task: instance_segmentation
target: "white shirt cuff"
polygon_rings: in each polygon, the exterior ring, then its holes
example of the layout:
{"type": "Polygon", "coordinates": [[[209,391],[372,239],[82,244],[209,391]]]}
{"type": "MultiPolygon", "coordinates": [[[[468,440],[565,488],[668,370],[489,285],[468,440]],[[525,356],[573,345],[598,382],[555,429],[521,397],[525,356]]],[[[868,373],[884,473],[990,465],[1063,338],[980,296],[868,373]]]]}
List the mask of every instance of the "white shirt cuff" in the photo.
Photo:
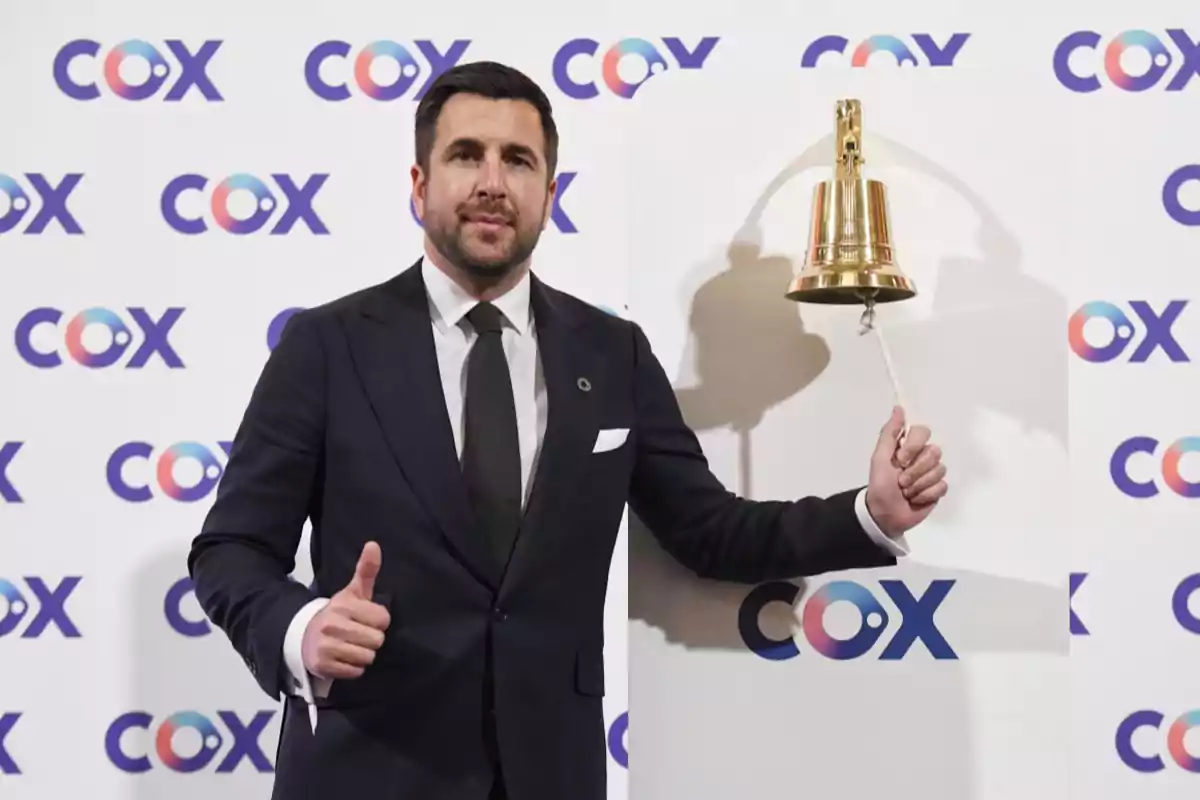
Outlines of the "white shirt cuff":
{"type": "Polygon", "coordinates": [[[307,704],[311,729],[315,733],[317,722],[317,710],[314,697],[326,697],[332,684],[332,680],[312,676],[303,665],[302,646],[304,632],[312,618],[328,604],[328,598],[316,598],[301,608],[294,617],[287,630],[284,643],[284,657],[290,674],[291,694],[301,697],[307,704]]]}
{"type": "Polygon", "coordinates": [[[903,558],[909,554],[910,548],[903,534],[893,539],[884,534],[870,515],[866,505],[866,489],[864,488],[857,495],[855,501],[855,508],[858,519],[861,525],[866,532],[875,542],[897,558],[903,558]]]}

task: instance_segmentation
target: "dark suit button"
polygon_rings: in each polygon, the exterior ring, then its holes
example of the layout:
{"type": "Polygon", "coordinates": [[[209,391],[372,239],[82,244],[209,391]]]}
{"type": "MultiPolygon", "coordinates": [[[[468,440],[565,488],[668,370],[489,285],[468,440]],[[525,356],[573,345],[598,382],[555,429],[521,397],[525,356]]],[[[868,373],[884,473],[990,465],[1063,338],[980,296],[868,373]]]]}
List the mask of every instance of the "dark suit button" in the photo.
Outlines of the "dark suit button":
{"type": "Polygon", "coordinates": [[[498,607],[493,609],[493,616],[495,620],[500,621],[505,621],[507,618],[507,613],[500,608],[498,607]]]}

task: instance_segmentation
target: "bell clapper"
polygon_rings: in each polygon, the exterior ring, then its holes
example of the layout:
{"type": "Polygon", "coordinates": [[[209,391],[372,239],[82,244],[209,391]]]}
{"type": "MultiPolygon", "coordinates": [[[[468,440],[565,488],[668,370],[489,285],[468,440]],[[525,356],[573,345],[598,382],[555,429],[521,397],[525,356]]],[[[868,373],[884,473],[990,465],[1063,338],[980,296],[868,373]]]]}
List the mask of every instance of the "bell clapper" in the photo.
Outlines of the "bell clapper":
{"type": "Polygon", "coordinates": [[[862,327],[860,331],[860,335],[866,334],[875,327],[875,301],[874,297],[869,295],[864,299],[865,309],[860,318],[860,324],[862,327]]]}

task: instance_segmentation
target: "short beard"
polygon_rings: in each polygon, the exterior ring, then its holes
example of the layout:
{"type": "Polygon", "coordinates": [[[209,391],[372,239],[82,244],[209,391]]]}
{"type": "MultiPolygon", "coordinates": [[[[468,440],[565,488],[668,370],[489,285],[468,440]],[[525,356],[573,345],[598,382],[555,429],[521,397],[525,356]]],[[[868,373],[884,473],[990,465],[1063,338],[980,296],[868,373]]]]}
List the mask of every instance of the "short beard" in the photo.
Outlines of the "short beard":
{"type": "Polygon", "coordinates": [[[511,250],[505,258],[482,260],[472,256],[464,245],[463,231],[466,223],[460,221],[459,213],[456,209],[451,226],[427,225],[426,230],[432,243],[449,264],[471,278],[489,284],[498,283],[530,258],[540,239],[541,229],[536,229],[524,234],[519,227],[520,218],[513,218],[514,242],[511,250]]]}
{"type": "Polygon", "coordinates": [[[460,227],[453,231],[430,230],[430,238],[434,245],[450,264],[473,278],[490,282],[498,282],[530,258],[539,238],[537,232],[530,238],[522,237],[519,231],[515,231],[515,238],[513,246],[507,257],[500,259],[491,259],[481,260],[471,255],[463,245],[462,229],[460,227]]]}

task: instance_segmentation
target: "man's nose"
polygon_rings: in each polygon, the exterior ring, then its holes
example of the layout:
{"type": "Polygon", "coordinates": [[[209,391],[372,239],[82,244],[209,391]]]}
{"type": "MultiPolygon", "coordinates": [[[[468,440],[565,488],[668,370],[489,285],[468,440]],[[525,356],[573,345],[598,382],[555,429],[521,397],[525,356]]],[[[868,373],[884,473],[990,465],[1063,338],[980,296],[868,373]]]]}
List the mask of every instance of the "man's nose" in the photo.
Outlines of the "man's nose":
{"type": "Polygon", "coordinates": [[[477,188],[479,192],[494,196],[506,194],[502,165],[498,156],[490,156],[484,159],[477,188]]]}

